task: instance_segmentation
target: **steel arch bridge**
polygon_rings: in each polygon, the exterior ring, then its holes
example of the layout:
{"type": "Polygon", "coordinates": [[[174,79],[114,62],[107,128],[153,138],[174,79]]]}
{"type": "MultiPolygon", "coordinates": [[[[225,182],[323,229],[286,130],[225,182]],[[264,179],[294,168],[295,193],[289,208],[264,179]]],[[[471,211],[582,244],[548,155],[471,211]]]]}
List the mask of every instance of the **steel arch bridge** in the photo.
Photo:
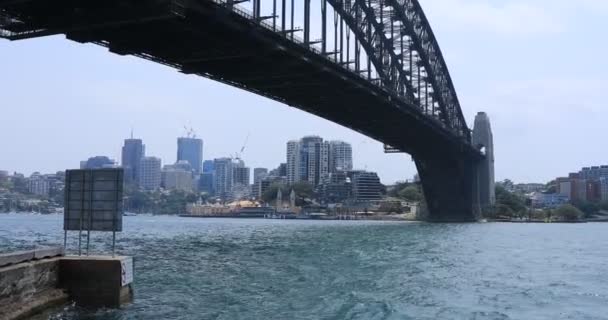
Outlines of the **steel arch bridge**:
{"type": "Polygon", "coordinates": [[[202,76],[261,95],[336,122],[382,142],[394,149],[411,154],[416,161],[430,213],[429,219],[436,221],[473,221],[479,217],[479,202],[477,186],[477,164],[485,159],[479,148],[471,143],[471,132],[467,126],[452,80],[438,44],[418,0],[107,0],[0,0],[0,37],[12,40],[19,40],[61,34],[74,41],[99,44],[120,55],[133,55],[175,68],[184,73],[202,76]]]}

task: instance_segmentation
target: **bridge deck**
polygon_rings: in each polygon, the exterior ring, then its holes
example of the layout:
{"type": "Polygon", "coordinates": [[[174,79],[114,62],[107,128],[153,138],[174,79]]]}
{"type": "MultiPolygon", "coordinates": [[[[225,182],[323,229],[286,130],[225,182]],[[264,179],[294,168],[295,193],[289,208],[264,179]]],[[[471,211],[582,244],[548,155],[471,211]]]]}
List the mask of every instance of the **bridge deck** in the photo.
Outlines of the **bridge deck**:
{"type": "Polygon", "coordinates": [[[0,36],[14,40],[57,34],[66,34],[67,38],[80,42],[92,42],[108,47],[110,51],[121,55],[131,54],[176,68],[187,74],[195,74],[229,84],[273,99],[348,127],[413,155],[451,153],[457,150],[471,156],[479,156],[478,151],[445,128],[441,122],[424,116],[414,104],[385,90],[320,53],[286,35],[272,31],[250,18],[246,12],[229,10],[212,1],[132,1],[110,0],[101,1],[35,0],[0,0],[0,8],[4,13],[4,21],[0,18],[0,36]]]}

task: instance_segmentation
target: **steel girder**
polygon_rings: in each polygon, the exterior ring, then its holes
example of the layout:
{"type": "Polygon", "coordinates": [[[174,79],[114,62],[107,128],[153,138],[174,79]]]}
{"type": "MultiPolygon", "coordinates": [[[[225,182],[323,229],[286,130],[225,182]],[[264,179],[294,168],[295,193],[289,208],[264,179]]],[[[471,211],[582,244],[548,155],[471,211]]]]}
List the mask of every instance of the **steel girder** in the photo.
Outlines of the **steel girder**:
{"type": "MultiPolygon", "coordinates": [[[[435,121],[441,126],[466,143],[470,143],[470,133],[460,107],[457,95],[437,42],[418,0],[320,0],[325,5],[330,4],[350,31],[346,30],[347,40],[351,31],[355,36],[355,70],[350,70],[362,74],[359,66],[360,58],[359,48],[363,48],[368,59],[368,80],[414,107],[424,116],[435,121]],[[371,75],[372,64],[378,79],[374,79],[371,75]]],[[[24,38],[41,35],[57,33],[66,30],[52,29],[44,30],[20,29],[20,25],[9,15],[4,15],[0,10],[0,37],[15,38],[24,38]],[[13,25],[13,28],[2,28],[7,25],[13,25]]],[[[312,49],[313,45],[310,41],[310,8],[306,5],[305,19],[306,35],[303,43],[312,49]]],[[[342,39],[340,39],[340,60],[335,53],[334,62],[350,68],[351,61],[344,62],[342,58],[342,39]]],[[[325,35],[325,21],[323,18],[323,33],[322,54],[332,58],[326,51],[325,35]]],[[[208,1],[229,5],[237,1],[215,0],[196,0],[192,3],[208,1]]],[[[184,0],[166,0],[159,3],[170,3],[178,9],[184,0]]],[[[26,2],[30,0],[0,0],[1,4],[20,2],[26,2]]],[[[289,33],[291,39],[296,29],[281,31],[289,33]]],[[[278,31],[275,20],[271,29],[278,31]]],[[[346,53],[348,57],[348,39],[346,53]]],[[[344,34],[340,31],[340,38],[344,34]]]]}
{"type": "Polygon", "coordinates": [[[417,0],[326,0],[344,20],[366,52],[380,78],[382,86],[417,105],[422,113],[441,122],[444,127],[465,140],[470,141],[470,131],[466,124],[449,72],[431,28],[417,0]]]}
{"type": "Polygon", "coordinates": [[[363,42],[367,42],[365,46],[367,54],[373,58],[377,72],[385,77],[382,82],[391,89],[411,102],[415,102],[416,100],[411,82],[407,81],[407,76],[401,60],[397,56],[393,50],[389,50],[383,49],[393,47],[392,39],[389,39],[383,31],[383,26],[377,19],[373,8],[369,6],[368,0],[328,0],[335,10],[341,14],[347,24],[353,32],[367,30],[372,32],[358,32],[365,38],[359,39],[363,42]],[[363,19],[357,17],[364,13],[363,19]],[[371,38],[367,39],[365,37],[369,37],[371,34],[371,38]],[[357,20],[361,20],[358,25],[357,20]]]}
{"type": "Polygon", "coordinates": [[[448,126],[459,135],[465,137],[470,141],[470,131],[467,126],[462,111],[452,80],[438,43],[435,37],[431,27],[422,9],[418,0],[380,0],[392,8],[397,18],[403,22],[407,32],[413,42],[414,47],[421,57],[421,61],[428,74],[428,78],[434,89],[435,95],[440,105],[446,110],[449,121],[448,126]]]}

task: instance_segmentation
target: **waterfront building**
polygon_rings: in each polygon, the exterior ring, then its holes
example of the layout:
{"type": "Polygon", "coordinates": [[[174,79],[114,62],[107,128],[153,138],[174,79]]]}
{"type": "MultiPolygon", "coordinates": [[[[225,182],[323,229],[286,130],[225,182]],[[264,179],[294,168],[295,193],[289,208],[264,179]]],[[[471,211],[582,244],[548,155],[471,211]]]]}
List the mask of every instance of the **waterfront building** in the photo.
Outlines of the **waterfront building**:
{"type": "Polygon", "coordinates": [[[586,200],[592,202],[599,202],[601,199],[601,187],[600,183],[599,178],[596,180],[585,180],[586,186],[586,200]]]}
{"type": "Polygon", "coordinates": [[[137,184],[139,180],[139,166],[142,158],[145,157],[145,146],[141,139],[135,139],[132,137],[129,139],[125,139],[124,144],[122,148],[121,159],[121,164],[124,170],[124,179],[127,184],[137,184]]]}
{"type": "Polygon", "coordinates": [[[569,202],[569,197],[559,193],[555,193],[547,194],[540,192],[533,192],[529,197],[533,208],[556,208],[569,202]]]}
{"type": "Polygon", "coordinates": [[[317,136],[308,136],[296,141],[295,140],[287,142],[287,158],[286,167],[288,182],[291,184],[302,181],[308,182],[314,186],[318,185],[321,181],[322,177],[330,172],[330,142],[324,142],[322,138],[317,136]]]}
{"type": "Polygon", "coordinates": [[[349,171],[353,169],[352,146],[348,143],[341,141],[330,141],[330,172],[345,171],[349,171]]]}
{"type": "Polygon", "coordinates": [[[278,169],[278,176],[282,177],[286,177],[287,175],[287,163],[281,163],[277,169],[278,169]]]}
{"type": "Polygon", "coordinates": [[[50,182],[46,178],[46,177],[35,171],[28,180],[28,191],[33,194],[44,197],[48,197],[50,189],[50,182]]]}
{"type": "Polygon", "coordinates": [[[214,170],[214,161],[212,160],[205,160],[203,163],[203,173],[212,173],[214,170]]]}
{"type": "Polygon", "coordinates": [[[604,178],[600,178],[600,187],[601,201],[608,201],[608,177],[602,177],[604,178]]]}
{"type": "Polygon", "coordinates": [[[227,198],[232,190],[233,182],[233,176],[234,172],[233,167],[233,160],[229,158],[219,158],[214,160],[214,172],[213,185],[215,192],[215,194],[223,198],[227,198]]]}
{"type": "Polygon", "coordinates": [[[257,185],[259,181],[267,176],[268,176],[268,169],[266,168],[254,168],[253,175],[253,184],[256,185],[257,185]]]}
{"type": "Polygon", "coordinates": [[[345,171],[338,171],[327,174],[324,178],[322,183],[319,187],[322,202],[327,203],[340,203],[345,201],[351,197],[352,187],[350,179],[345,171]]]}
{"type": "Polygon", "coordinates": [[[281,163],[278,167],[268,172],[268,176],[277,177],[284,177],[287,179],[288,174],[287,173],[287,163],[281,163]]]}
{"type": "Polygon", "coordinates": [[[232,187],[230,194],[228,198],[232,200],[240,200],[249,199],[251,196],[252,191],[251,186],[251,185],[238,184],[234,184],[232,187]]]}
{"type": "Polygon", "coordinates": [[[204,192],[208,194],[214,194],[213,182],[214,174],[211,172],[203,172],[200,176],[198,185],[198,189],[200,192],[204,192]]]}
{"type": "Polygon", "coordinates": [[[249,186],[250,182],[250,168],[242,165],[239,165],[239,163],[236,163],[233,168],[234,171],[233,176],[233,185],[238,185],[249,186]]]}
{"type": "Polygon", "coordinates": [[[595,166],[582,168],[582,169],[579,173],[581,178],[587,180],[599,181],[601,178],[608,177],[608,165],[603,165],[601,166],[595,166]]]}
{"type": "Polygon", "coordinates": [[[254,185],[254,190],[253,195],[258,199],[262,199],[262,197],[269,187],[274,184],[285,185],[287,184],[287,180],[286,177],[270,176],[267,177],[262,179],[258,181],[258,183],[254,185]]]}
{"type": "Polygon", "coordinates": [[[299,180],[299,172],[298,168],[299,162],[299,142],[294,140],[287,142],[287,159],[286,166],[288,183],[292,184],[299,180]]]}
{"type": "Polygon", "coordinates": [[[534,183],[523,183],[521,184],[516,184],[513,186],[513,190],[518,192],[525,193],[538,192],[542,191],[546,188],[546,184],[534,183]]]}
{"type": "Polygon", "coordinates": [[[164,166],[166,167],[175,169],[190,172],[192,175],[193,169],[191,165],[190,162],[189,162],[185,160],[179,160],[174,164],[170,166],[164,166]]]}
{"type": "Polygon", "coordinates": [[[203,140],[192,137],[180,137],[177,141],[178,145],[177,154],[177,161],[181,161],[181,160],[189,162],[195,174],[199,175],[202,171],[203,157],[203,140]]]}
{"type": "Polygon", "coordinates": [[[380,200],[382,196],[381,193],[381,185],[380,180],[376,172],[360,171],[351,171],[347,172],[352,184],[352,199],[358,202],[363,201],[369,201],[380,200]]]}
{"type": "Polygon", "coordinates": [[[8,181],[9,174],[8,171],[0,170],[0,183],[2,183],[8,181]]]}
{"type": "Polygon", "coordinates": [[[161,182],[161,159],[154,157],[144,157],[140,160],[139,173],[139,187],[144,190],[156,190],[160,188],[161,182]]]}
{"type": "Polygon", "coordinates": [[[565,177],[561,177],[556,179],[557,192],[560,194],[569,198],[571,198],[572,194],[572,183],[569,178],[565,177]]]}
{"type": "MultiPolygon", "coordinates": [[[[162,185],[165,189],[172,190],[179,190],[188,192],[192,191],[193,185],[193,178],[191,170],[185,170],[184,168],[177,165],[172,165],[163,167],[162,176],[162,185]]],[[[190,169],[190,165],[186,161],[187,169],[190,169]]]]}
{"type": "Polygon", "coordinates": [[[186,206],[186,210],[189,215],[198,216],[216,216],[229,215],[235,212],[235,208],[226,205],[212,204],[189,204],[186,206]]]}
{"type": "Polygon", "coordinates": [[[581,177],[580,173],[572,173],[568,176],[571,182],[571,195],[570,197],[571,201],[583,201],[587,200],[587,181],[581,177]]]}
{"type": "Polygon", "coordinates": [[[94,169],[111,168],[115,168],[116,166],[116,162],[105,156],[97,156],[89,158],[85,163],[84,161],[84,168],[81,161],[81,168],[84,169],[94,169]]]}

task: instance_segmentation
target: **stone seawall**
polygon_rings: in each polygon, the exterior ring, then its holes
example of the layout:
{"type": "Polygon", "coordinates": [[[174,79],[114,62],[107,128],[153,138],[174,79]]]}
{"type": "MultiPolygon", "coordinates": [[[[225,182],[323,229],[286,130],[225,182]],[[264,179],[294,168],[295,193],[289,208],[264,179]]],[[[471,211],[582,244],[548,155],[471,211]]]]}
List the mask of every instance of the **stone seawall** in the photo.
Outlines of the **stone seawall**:
{"type": "Polygon", "coordinates": [[[30,261],[2,267],[0,267],[0,319],[24,319],[30,316],[50,307],[62,304],[68,301],[68,296],[66,292],[59,288],[59,272],[60,258],[48,258],[46,259],[30,261]]]}

